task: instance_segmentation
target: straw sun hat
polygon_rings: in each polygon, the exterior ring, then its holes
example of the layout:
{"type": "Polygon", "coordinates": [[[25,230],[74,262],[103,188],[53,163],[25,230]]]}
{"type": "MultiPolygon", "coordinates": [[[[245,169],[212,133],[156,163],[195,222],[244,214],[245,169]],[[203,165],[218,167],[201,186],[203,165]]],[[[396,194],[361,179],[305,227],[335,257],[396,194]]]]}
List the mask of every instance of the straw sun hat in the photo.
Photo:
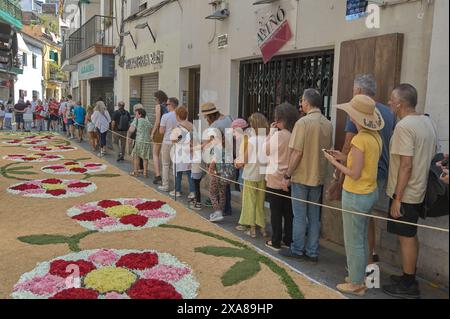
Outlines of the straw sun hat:
{"type": "Polygon", "coordinates": [[[337,105],[337,109],[343,110],[345,112],[357,123],[366,129],[375,131],[379,131],[383,129],[385,125],[384,119],[379,111],[376,107],[376,102],[371,98],[365,95],[357,95],[348,103],[337,105]]]}
{"type": "Polygon", "coordinates": [[[220,112],[220,109],[213,103],[209,102],[200,106],[200,112],[199,116],[204,116],[220,112]]]}

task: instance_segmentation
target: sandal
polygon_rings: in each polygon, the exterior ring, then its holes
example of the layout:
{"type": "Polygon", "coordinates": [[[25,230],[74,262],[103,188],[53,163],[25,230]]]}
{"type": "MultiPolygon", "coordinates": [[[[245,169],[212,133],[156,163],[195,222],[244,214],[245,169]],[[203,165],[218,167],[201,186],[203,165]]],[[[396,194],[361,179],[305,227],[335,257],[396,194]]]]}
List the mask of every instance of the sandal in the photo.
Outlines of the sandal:
{"type": "Polygon", "coordinates": [[[343,283],[345,284],[340,284],[336,286],[337,290],[338,290],[343,293],[359,296],[364,296],[367,289],[364,285],[359,287],[355,289],[351,283],[343,283]]]}
{"type": "Polygon", "coordinates": [[[248,229],[248,227],[243,225],[238,225],[237,227],[236,225],[236,230],[241,231],[247,231],[248,229]]]}
{"type": "Polygon", "coordinates": [[[257,237],[256,232],[256,228],[253,227],[251,228],[244,233],[252,238],[256,238],[257,237]]]}
{"type": "Polygon", "coordinates": [[[129,173],[129,175],[135,177],[139,177],[140,175],[140,173],[138,172],[133,171],[129,173]]]}

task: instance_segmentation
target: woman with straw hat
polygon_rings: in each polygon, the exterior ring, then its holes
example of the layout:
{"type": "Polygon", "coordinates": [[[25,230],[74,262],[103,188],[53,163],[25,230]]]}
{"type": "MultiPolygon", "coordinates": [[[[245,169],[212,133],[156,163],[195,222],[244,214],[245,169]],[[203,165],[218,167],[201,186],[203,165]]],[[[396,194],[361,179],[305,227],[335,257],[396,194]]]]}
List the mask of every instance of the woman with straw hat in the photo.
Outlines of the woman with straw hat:
{"type": "MultiPolygon", "coordinates": [[[[336,106],[345,112],[357,128],[358,133],[351,142],[352,147],[348,157],[340,152],[331,150],[324,150],[325,158],[345,175],[342,198],[342,210],[353,211],[369,214],[378,199],[377,180],[378,163],[382,150],[382,141],[379,132],[385,125],[382,115],[376,108],[376,102],[368,96],[362,95],[357,95],[348,103],[336,106]]],[[[338,285],[337,289],[342,292],[361,296],[365,294],[365,276],[368,259],[368,217],[343,212],[343,219],[344,237],[349,275],[343,284],[338,285]]]]}

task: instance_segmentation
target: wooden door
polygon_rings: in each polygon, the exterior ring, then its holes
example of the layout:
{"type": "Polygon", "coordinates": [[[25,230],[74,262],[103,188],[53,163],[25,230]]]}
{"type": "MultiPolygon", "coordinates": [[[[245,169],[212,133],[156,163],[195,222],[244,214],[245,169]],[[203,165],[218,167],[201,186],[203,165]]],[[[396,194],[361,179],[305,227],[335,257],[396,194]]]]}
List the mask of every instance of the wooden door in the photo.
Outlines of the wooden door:
{"type": "MultiPolygon", "coordinates": [[[[396,33],[374,37],[348,41],[341,43],[338,83],[338,96],[337,100],[338,104],[347,102],[351,100],[353,96],[353,86],[356,75],[369,73],[375,76],[377,83],[377,90],[376,101],[387,105],[391,92],[400,82],[401,67],[403,43],[403,34],[396,33]]],[[[336,149],[342,149],[345,139],[345,130],[346,114],[338,109],[336,123],[336,141],[335,145],[336,149]]]]}

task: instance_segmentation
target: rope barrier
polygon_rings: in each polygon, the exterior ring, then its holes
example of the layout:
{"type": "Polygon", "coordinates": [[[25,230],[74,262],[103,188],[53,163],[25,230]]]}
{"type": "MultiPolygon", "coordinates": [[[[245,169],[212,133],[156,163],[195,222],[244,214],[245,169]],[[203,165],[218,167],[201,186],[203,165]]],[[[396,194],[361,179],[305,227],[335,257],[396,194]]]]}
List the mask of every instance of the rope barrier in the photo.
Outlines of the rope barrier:
{"type": "Polygon", "coordinates": [[[208,175],[221,179],[225,181],[255,190],[260,191],[277,196],[286,198],[292,200],[298,201],[303,203],[310,204],[330,209],[333,211],[338,211],[356,215],[387,221],[423,228],[439,231],[449,233],[449,229],[446,229],[432,226],[424,225],[403,221],[396,220],[385,217],[379,216],[358,212],[348,210],[336,207],[318,203],[291,197],[286,195],[280,194],[256,187],[251,186],[249,185],[245,185],[239,182],[229,179],[223,177],[218,175],[209,173],[209,171],[203,168],[199,168],[203,171],[208,175]]]}
{"type": "MultiPolygon", "coordinates": [[[[199,168],[208,175],[221,179],[227,182],[242,186],[243,187],[247,187],[255,190],[260,191],[277,196],[286,198],[292,200],[298,201],[303,203],[308,204],[314,205],[329,209],[338,213],[343,212],[355,215],[372,218],[380,220],[403,224],[420,228],[428,229],[443,232],[449,233],[449,229],[426,225],[420,224],[397,220],[385,217],[379,216],[358,212],[348,210],[332,206],[291,197],[291,196],[284,195],[269,191],[265,189],[261,189],[253,186],[245,185],[237,181],[225,178],[216,174],[212,174],[207,170],[201,167],[199,168]]],[[[108,129],[108,131],[115,135],[119,136],[128,140],[135,141],[128,136],[121,135],[117,132],[108,129]]],[[[164,143],[148,142],[141,142],[140,143],[157,145],[161,145],[164,143]]],[[[86,125],[77,124],[84,127],[86,125]]]]}

